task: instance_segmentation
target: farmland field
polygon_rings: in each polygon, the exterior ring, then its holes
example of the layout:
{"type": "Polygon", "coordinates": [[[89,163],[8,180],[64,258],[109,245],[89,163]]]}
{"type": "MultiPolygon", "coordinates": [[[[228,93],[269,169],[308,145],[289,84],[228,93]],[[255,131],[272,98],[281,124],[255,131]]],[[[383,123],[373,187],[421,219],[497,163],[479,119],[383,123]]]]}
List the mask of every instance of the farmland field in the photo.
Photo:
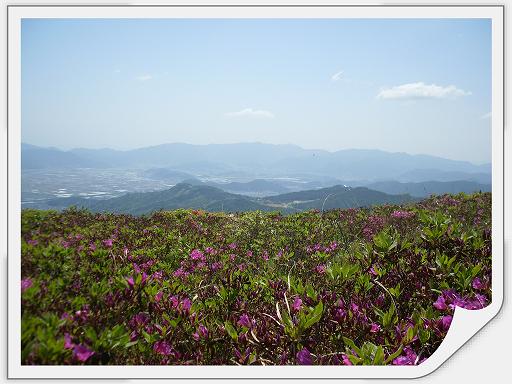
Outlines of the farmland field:
{"type": "Polygon", "coordinates": [[[310,211],[289,215],[262,212],[218,213],[183,209],[136,216],[69,209],[62,211],[22,210],[22,319],[22,364],[183,365],[292,365],[299,364],[352,365],[418,365],[435,352],[449,329],[455,306],[477,310],[488,305],[491,299],[491,193],[434,196],[416,203],[344,210],[310,211]]]}

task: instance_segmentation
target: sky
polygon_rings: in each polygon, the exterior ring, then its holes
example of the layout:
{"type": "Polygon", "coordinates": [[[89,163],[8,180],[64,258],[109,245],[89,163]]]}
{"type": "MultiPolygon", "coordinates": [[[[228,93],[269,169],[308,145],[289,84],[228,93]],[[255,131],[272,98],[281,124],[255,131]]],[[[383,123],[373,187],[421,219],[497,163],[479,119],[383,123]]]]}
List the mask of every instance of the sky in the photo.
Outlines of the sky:
{"type": "Polygon", "coordinates": [[[23,19],[22,24],[22,142],[68,149],[77,147],[127,149],[176,142],[198,144],[252,142],[299,145],[304,148],[335,150],[359,148],[432,155],[480,163],[491,162],[491,20],[485,19],[144,19],[23,19]]]}

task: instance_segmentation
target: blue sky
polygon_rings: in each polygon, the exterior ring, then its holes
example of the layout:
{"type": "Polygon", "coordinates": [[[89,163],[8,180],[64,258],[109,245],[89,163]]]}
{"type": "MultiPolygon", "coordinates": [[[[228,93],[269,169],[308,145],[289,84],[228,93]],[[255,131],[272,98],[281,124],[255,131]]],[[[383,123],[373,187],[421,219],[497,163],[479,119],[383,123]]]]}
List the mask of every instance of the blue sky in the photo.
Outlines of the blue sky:
{"type": "Polygon", "coordinates": [[[22,142],[64,148],[78,147],[127,149],[170,142],[184,142],[197,144],[242,142],[291,143],[307,148],[334,150],[350,148],[374,148],[395,152],[422,153],[479,163],[491,161],[491,21],[485,19],[463,20],[446,19],[432,20],[267,19],[223,20],[187,19],[91,20],[23,19],[22,24],[22,142]]]}

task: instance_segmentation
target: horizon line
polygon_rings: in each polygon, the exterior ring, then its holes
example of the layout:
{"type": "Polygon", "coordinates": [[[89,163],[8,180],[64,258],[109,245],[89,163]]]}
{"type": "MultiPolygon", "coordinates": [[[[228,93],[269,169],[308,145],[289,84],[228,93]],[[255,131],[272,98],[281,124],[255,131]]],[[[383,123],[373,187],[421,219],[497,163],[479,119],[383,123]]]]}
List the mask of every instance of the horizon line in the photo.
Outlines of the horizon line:
{"type": "Polygon", "coordinates": [[[492,164],[492,160],[482,162],[478,162],[462,159],[454,159],[426,153],[413,153],[402,151],[391,151],[375,148],[355,148],[353,147],[333,150],[317,148],[306,148],[297,144],[289,143],[269,143],[257,141],[249,142],[223,143],[218,143],[198,144],[182,142],[168,142],[124,149],[117,149],[110,147],[68,147],[66,148],[54,146],[45,146],[21,141],[21,145],[27,145],[47,149],[56,149],[65,152],[69,152],[75,150],[110,150],[120,152],[126,152],[149,148],[153,148],[168,145],[208,146],[235,145],[247,145],[251,144],[275,146],[287,146],[296,147],[306,151],[315,151],[333,153],[345,151],[376,151],[391,154],[403,154],[411,156],[427,156],[446,160],[471,163],[470,164],[479,166],[492,164]]]}

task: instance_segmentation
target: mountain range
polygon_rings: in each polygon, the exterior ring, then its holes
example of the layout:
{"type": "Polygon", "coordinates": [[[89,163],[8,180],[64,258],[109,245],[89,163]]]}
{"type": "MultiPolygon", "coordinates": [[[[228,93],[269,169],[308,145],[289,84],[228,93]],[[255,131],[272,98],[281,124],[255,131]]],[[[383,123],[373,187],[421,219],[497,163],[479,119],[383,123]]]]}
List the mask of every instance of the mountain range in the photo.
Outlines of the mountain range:
{"type": "Polygon", "coordinates": [[[128,193],[122,196],[103,200],[74,197],[56,198],[48,202],[50,206],[59,209],[74,206],[86,208],[92,211],[99,212],[103,211],[134,214],[136,215],[149,213],[158,210],[169,210],[181,208],[190,209],[201,209],[209,211],[219,211],[234,212],[258,210],[265,211],[280,211],[284,213],[290,213],[313,209],[324,209],[366,207],[384,204],[398,204],[418,200],[408,195],[392,195],[362,187],[355,188],[340,186],[283,194],[269,197],[257,198],[230,193],[208,185],[194,185],[186,183],[180,183],[169,189],[159,191],[140,193],[128,193]]]}
{"type": "Polygon", "coordinates": [[[429,155],[413,155],[405,153],[394,153],[377,150],[349,149],[332,152],[321,150],[304,149],[294,145],[279,145],[255,143],[196,145],[179,143],[172,143],[124,151],[109,149],[91,149],[79,148],[66,151],[54,148],[44,148],[28,144],[22,144],[22,169],[85,168],[135,168],[139,169],[168,168],[193,175],[246,176],[255,179],[264,176],[285,176],[303,175],[319,177],[329,177],[341,180],[364,180],[371,181],[394,180],[405,182],[469,180],[474,182],[485,183],[490,182],[491,164],[476,165],[466,161],[457,161],[429,155]]]}

